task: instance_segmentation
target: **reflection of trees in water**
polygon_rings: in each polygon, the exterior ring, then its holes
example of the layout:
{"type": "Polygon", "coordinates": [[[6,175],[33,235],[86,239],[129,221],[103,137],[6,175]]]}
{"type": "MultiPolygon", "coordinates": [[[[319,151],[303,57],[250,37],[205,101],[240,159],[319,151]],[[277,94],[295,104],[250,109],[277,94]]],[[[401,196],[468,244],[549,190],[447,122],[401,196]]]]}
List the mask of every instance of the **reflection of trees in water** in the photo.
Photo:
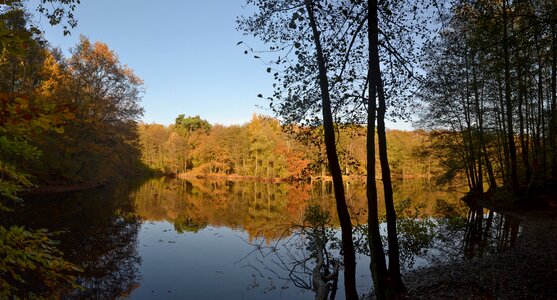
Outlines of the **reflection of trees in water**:
{"type": "Polygon", "coordinates": [[[455,208],[454,205],[450,205],[443,203],[440,207],[441,217],[437,219],[436,234],[432,254],[430,258],[433,263],[442,263],[475,258],[505,251],[514,246],[521,230],[519,221],[510,217],[483,208],[476,205],[471,205],[467,207],[455,208]]]}
{"type": "MultiPolygon", "coordinates": [[[[270,183],[251,181],[179,180],[165,178],[151,179],[140,187],[135,194],[136,211],[145,220],[166,220],[174,224],[177,231],[198,231],[209,225],[241,229],[245,230],[250,234],[250,238],[263,237],[271,240],[279,237],[278,232],[282,225],[302,222],[303,215],[307,207],[318,204],[332,215],[337,216],[331,182],[318,182],[311,184],[270,183]]],[[[424,203],[424,210],[432,211],[431,199],[443,197],[457,202],[457,193],[449,194],[428,186],[427,182],[419,180],[408,180],[395,183],[395,199],[405,199],[411,196],[415,203],[424,203]]],[[[347,200],[353,215],[353,222],[358,224],[367,223],[367,203],[364,184],[359,183],[346,183],[347,200]]],[[[338,226],[338,219],[334,216],[331,221],[333,226],[338,226]]],[[[379,207],[380,211],[384,212],[384,207],[379,207]]]]}
{"type": "Polygon", "coordinates": [[[486,215],[486,210],[480,207],[471,207],[468,216],[468,224],[465,230],[464,237],[464,257],[468,259],[485,256],[486,254],[503,252],[514,246],[520,230],[520,226],[518,221],[512,218],[496,213],[492,210],[488,210],[486,215]]]}
{"type": "MultiPolygon", "coordinates": [[[[401,250],[401,264],[407,269],[412,269],[419,259],[418,266],[459,261],[505,251],[514,245],[521,231],[520,224],[512,218],[478,207],[469,207],[462,203],[450,203],[439,199],[434,205],[434,214],[429,213],[423,203],[416,203],[410,200],[399,201],[397,211],[400,217],[397,223],[401,250]]],[[[254,269],[253,283],[247,289],[259,288],[268,293],[288,288],[292,285],[301,289],[317,292],[315,271],[319,261],[319,249],[323,249],[323,266],[316,269],[321,271],[319,276],[325,276],[334,270],[335,262],[339,261],[338,241],[334,236],[336,230],[331,228],[331,223],[308,226],[307,222],[302,225],[293,225],[292,234],[264,246],[264,239],[252,244],[255,249],[240,261],[245,265],[254,269]],[[273,279],[282,282],[277,284],[273,279]]],[[[354,235],[355,241],[361,254],[369,255],[366,239],[367,231],[365,227],[358,227],[354,235]]],[[[327,293],[334,292],[334,280],[326,281],[319,287],[327,287],[327,293]]],[[[320,295],[315,299],[322,299],[320,295]]]]}
{"type": "Polygon", "coordinates": [[[75,258],[81,259],[84,264],[85,272],[78,277],[78,283],[86,289],[81,291],[77,291],[70,296],[81,299],[109,299],[117,297],[123,297],[129,295],[133,289],[139,286],[139,281],[141,277],[139,273],[139,267],[141,259],[137,251],[137,237],[140,226],[140,221],[121,218],[115,218],[108,221],[105,227],[100,230],[95,230],[87,238],[83,239],[81,248],[73,251],[86,253],[86,256],[79,255],[75,258]]]}
{"type": "Polygon", "coordinates": [[[334,299],[337,292],[338,274],[341,263],[339,252],[339,239],[335,236],[336,230],[332,229],[330,214],[316,205],[308,208],[303,217],[303,223],[291,225],[288,235],[275,241],[270,245],[263,247],[264,239],[257,243],[247,242],[255,248],[237,263],[243,263],[243,266],[251,268],[256,272],[248,289],[261,288],[266,293],[274,292],[289,288],[290,283],[300,289],[313,291],[316,299],[334,299]],[[283,283],[278,290],[273,278],[283,283]],[[262,281],[271,280],[267,282],[262,281]]]}
{"type": "Polygon", "coordinates": [[[300,218],[299,212],[303,212],[310,196],[309,192],[309,186],[301,187],[295,187],[291,185],[248,181],[229,181],[171,180],[162,178],[150,180],[139,189],[135,196],[135,203],[138,214],[145,220],[165,220],[173,223],[177,231],[198,231],[208,225],[217,226],[223,226],[245,230],[250,234],[250,238],[263,237],[270,239],[277,238],[277,227],[291,223],[291,220],[300,218]]]}
{"type": "Polygon", "coordinates": [[[63,296],[67,298],[92,299],[111,299],[125,296],[138,286],[140,278],[139,267],[141,260],[137,250],[137,242],[138,234],[141,223],[135,216],[130,196],[133,186],[127,185],[120,185],[63,195],[52,195],[35,200],[27,201],[25,209],[18,213],[18,219],[29,227],[49,228],[54,231],[63,230],[61,234],[57,236],[60,240],[60,248],[65,254],[66,259],[84,267],[84,272],[78,275],[78,283],[85,288],[63,296]]]}
{"type": "Polygon", "coordinates": [[[76,255],[76,260],[84,262],[85,272],[78,277],[78,282],[86,288],[82,291],[77,291],[70,296],[81,299],[107,299],[126,296],[130,294],[132,290],[139,286],[140,277],[139,268],[141,260],[137,250],[138,233],[141,225],[140,220],[135,216],[129,187],[121,185],[114,188],[111,199],[105,201],[103,211],[92,215],[96,220],[92,223],[87,222],[89,226],[85,227],[78,244],[74,245],[73,251],[76,255]]]}

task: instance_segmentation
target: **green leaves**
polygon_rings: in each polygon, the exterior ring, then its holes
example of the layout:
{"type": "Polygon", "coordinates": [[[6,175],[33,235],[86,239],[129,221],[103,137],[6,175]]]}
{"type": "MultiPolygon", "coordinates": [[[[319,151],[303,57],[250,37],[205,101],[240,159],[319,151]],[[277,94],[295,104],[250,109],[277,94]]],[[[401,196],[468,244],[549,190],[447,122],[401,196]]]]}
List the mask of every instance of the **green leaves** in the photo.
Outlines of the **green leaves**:
{"type": "Polygon", "coordinates": [[[74,289],[79,287],[75,282],[75,273],[82,272],[82,268],[63,259],[62,254],[55,246],[57,241],[52,240],[52,234],[45,230],[30,231],[22,227],[14,226],[8,229],[0,225],[0,298],[44,298],[53,297],[59,289],[74,289]],[[40,290],[28,284],[39,282],[45,287],[40,290]]]}

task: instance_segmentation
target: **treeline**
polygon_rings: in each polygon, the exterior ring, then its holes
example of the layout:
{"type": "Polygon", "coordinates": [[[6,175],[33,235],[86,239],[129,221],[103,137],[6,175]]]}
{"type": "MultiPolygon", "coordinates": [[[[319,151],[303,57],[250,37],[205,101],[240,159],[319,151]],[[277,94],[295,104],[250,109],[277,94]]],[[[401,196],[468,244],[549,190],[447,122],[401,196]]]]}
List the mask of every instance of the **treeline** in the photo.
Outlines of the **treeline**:
{"type": "MultiPolygon", "coordinates": [[[[322,135],[322,128],[296,127],[284,127],[274,118],[254,114],[252,119],[248,124],[227,126],[210,124],[198,116],[192,117],[179,116],[174,125],[166,126],[158,124],[140,124],[139,129],[143,160],[148,166],[168,174],[188,174],[194,176],[219,175],[234,175],[257,178],[307,179],[311,177],[321,177],[329,175],[322,135]]],[[[406,131],[390,130],[387,135],[393,175],[400,177],[434,177],[440,172],[438,164],[430,149],[428,134],[423,131],[406,131]]],[[[343,169],[343,175],[352,176],[366,176],[365,128],[358,125],[337,125],[339,155],[343,169]]]]}
{"type": "Polygon", "coordinates": [[[535,188],[541,188],[549,182],[555,181],[557,173],[557,112],[556,107],[557,87],[557,5],[555,1],[458,1],[448,7],[442,16],[442,27],[439,35],[431,41],[424,57],[424,68],[427,72],[422,97],[426,107],[422,122],[428,129],[433,130],[434,143],[442,152],[443,164],[446,168],[448,177],[460,172],[467,175],[469,188],[472,192],[483,193],[485,181],[491,189],[502,186],[519,195],[535,188]]]}

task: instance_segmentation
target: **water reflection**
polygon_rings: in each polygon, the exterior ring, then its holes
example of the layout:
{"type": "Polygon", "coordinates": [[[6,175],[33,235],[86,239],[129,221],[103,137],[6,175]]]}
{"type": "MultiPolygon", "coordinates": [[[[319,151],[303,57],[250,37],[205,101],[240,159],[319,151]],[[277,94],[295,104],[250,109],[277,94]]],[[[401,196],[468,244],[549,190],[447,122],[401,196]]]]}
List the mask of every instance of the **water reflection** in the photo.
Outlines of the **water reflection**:
{"type": "MultiPolygon", "coordinates": [[[[304,212],[308,206],[318,205],[331,214],[333,226],[337,226],[336,209],[331,183],[305,184],[270,183],[242,181],[235,182],[229,181],[178,180],[166,178],[151,179],[141,186],[134,195],[136,212],[145,220],[160,221],[164,220],[173,223],[177,231],[197,231],[208,225],[247,230],[251,238],[263,237],[272,241],[282,235],[282,224],[301,224],[304,212]]],[[[423,213],[432,215],[434,209],[434,199],[442,198],[451,203],[457,203],[460,193],[450,193],[437,189],[433,189],[422,181],[413,180],[411,181],[397,181],[395,185],[395,199],[412,199],[413,207],[421,207],[423,213]]],[[[366,199],[364,184],[351,183],[347,185],[346,192],[354,224],[363,224],[367,222],[366,199]]],[[[384,206],[380,200],[379,211],[384,215],[384,206]]]]}
{"type": "MultiPolygon", "coordinates": [[[[317,205],[308,208],[304,215],[303,224],[292,224],[293,233],[287,237],[276,241],[271,245],[265,246],[261,243],[257,244],[249,243],[254,249],[239,261],[243,265],[254,269],[261,277],[265,277],[264,273],[268,273],[283,283],[280,289],[287,289],[289,283],[302,290],[313,291],[316,299],[335,299],[338,288],[339,272],[342,261],[340,254],[340,241],[337,230],[331,228],[331,219],[330,214],[317,205]]],[[[259,285],[255,276],[253,285],[259,285]]],[[[268,289],[276,289],[276,286],[269,286],[268,289]]]]}
{"type": "Polygon", "coordinates": [[[139,266],[141,262],[137,247],[138,232],[141,224],[133,212],[133,204],[129,196],[129,191],[134,188],[128,184],[121,184],[100,189],[95,189],[76,193],[51,195],[47,197],[26,198],[25,207],[12,214],[14,216],[11,223],[24,225],[31,228],[47,228],[52,231],[62,231],[57,237],[60,241],[59,248],[64,252],[66,259],[84,267],[84,271],[77,278],[78,282],[83,288],[63,297],[65,298],[90,299],[111,299],[126,296],[140,284],[139,266]]]}
{"type": "MultiPolygon", "coordinates": [[[[310,291],[319,274],[328,287],[328,293],[335,293],[335,277],[328,278],[339,261],[336,209],[331,183],[297,185],[280,183],[186,180],[155,178],[140,184],[125,183],[100,189],[39,199],[27,199],[25,208],[10,216],[8,223],[66,231],[60,235],[61,247],[69,260],[84,266],[85,272],[79,276],[79,282],[85,288],[64,297],[106,299],[128,297],[136,299],[148,299],[173,296],[180,298],[204,299],[213,298],[261,299],[280,298],[314,298],[310,291]],[[308,230],[305,212],[317,206],[331,218],[321,228],[326,237],[321,239],[308,230]]],[[[460,201],[461,193],[442,191],[422,180],[395,181],[395,200],[400,218],[398,223],[403,263],[406,269],[482,256],[507,249],[516,243],[522,229],[516,221],[499,214],[476,207],[470,208],[460,201]]],[[[365,224],[367,220],[365,188],[363,184],[347,184],[346,193],[354,224],[365,224]]],[[[355,238],[360,250],[358,261],[358,289],[362,294],[369,291],[371,280],[369,273],[365,227],[359,227],[355,238]]],[[[343,287],[339,285],[336,298],[343,298],[343,287]]],[[[384,207],[380,198],[379,214],[384,214],[384,207]]],[[[342,283],[342,271],[337,279],[342,283]]]]}
{"type": "Polygon", "coordinates": [[[514,246],[522,229],[520,222],[516,219],[481,207],[476,204],[462,205],[449,204],[443,201],[438,201],[437,206],[437,212],[434,229],[435,238],[428,257],[429,264],[448,263],[461,260],[468,260],[506,251],[514,246]]]}
{"type": "Polygon", "coordinates": [[[470,208],[468,215],[468,221],[464,236],[464,257],[467,259],[478,257],[482,257],[489,254],[502,252],[507,250],[515,245],[520,229],[520,224],[518,220],[512,218],[475,205],[470,208]]]}

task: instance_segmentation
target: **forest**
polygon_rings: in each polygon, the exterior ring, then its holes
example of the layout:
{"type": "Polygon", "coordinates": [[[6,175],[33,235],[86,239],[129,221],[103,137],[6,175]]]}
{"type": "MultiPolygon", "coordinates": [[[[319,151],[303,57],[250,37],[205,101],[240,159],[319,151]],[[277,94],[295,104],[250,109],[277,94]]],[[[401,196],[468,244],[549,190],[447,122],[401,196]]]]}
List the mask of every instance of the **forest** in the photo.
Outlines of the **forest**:
{"type": "MultiPolygon", "coordinates": [[[[339,228],[345,299],[357,299],[355,233],[363,221],[373,292],[378,299],[396,299],[421,295],[407,283],[401,270],[400,228],[405,224],[395,206],[393,180],[420,178],[468,189],[463,201],[510,209],[519,214],[533,208],[555,207],[557,172],[557,2],[548,0],[414,1],[246,0],[253,10],[236,20],[237,30],[247,37],[258,39],[266,48],[258,49],[241,40],[236,44],[241,51],[262,63],[274,80],[272,95],[257,95],[268,102],[274,117],[254,113],[250,121],[241,125],[211,124],[199,115],[193,116],[187,111],[180,112],[172,125],[142,122],[144,83],[107,44],[82,36],[67,54],[49,43],[21,0],[0,4],[0,217],[0,298],[47,298],[84,288],[76,280],[85,267],[65,256],[57,246],[56,234],[45,229],[33,229],[10,223],[14,210],[21,209],[28,195],[102,188],[112,183],[133,178],[165,176],[187,179],[227,179],[255,181],[306,183],[332,181],[334,226],[339,228]],[[357,197],[366,217],[355,216],[348,181],[364,183],[365,195],[357,197]],[[415,131],[386,129],[385,120],[415,119],[415,131]]],[[[332,282],[341,265],[324,261],[328,241],[317,238],[312,256],[316,263],[312,280],[317,299],[335,298],[332,282]]],[[[35,11],[69,34],[77,24],[74,13],[79,7],[79,0],[42,0],[35,11]]],[[[152,207],[150,189],[164,189],[154,182],[140,190],[144,206],[152,207]]],[[[139,231],[136,217],[119,212],[110,222],[134,221],[132,235],[139,231]]],[[[480,223],[488,220],[480,209],[469,215],[480,223]]],[[[189,228],[189,218],[176,224],[196,233],[206,226],[189,228]]],[[[240,221],[250,233],[256,222],[240,221]]],[[[258,200],[257,184],[252,198],[258,200]]],[[[211,214],[204,219],[218,219],[211,214]]]]}
{"type": "MultiPolygon", "coordinates": [[[[222,126],[218,124],[212,125],[198,116],[192,117],[179,116],[173,125],[167,126],[156,124],[139,124],[139,137],[144,163],[151,168],[167,174],[202,177],[224,175],[249,178],[293,180],[307,181],[313,178],[330,178],[327,165],[325,147],[321,138],[323,131],[322,127],[281,126],[279,120],[270,117],[254,114],[250,122],[243,125],[222,126]]],[[[439,160],[435,157],[428,134],[424,131],[389,130],[387,134],[393,176],[400,178],[427,178],[442,177],[439,160]]],[[[344,176],[348,176],[362,181],[366,173],[365,128],[357,124],[337,125],[336,129],[338,136],[337,143],[344,176]]]]}

